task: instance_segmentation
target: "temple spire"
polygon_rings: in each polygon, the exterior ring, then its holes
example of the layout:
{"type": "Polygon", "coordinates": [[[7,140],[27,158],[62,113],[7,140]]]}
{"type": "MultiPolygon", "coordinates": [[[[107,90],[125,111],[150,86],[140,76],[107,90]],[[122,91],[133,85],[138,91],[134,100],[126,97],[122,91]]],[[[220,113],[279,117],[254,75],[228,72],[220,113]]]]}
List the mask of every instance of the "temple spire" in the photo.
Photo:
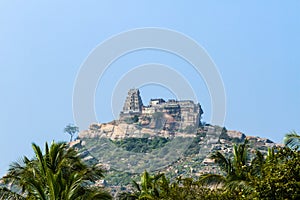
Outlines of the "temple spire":
{"type": "Polygon", "coordinates": [[[143,104],[141,99],[139,90],[137,89],[130,89],[128,92],[128,94],[123,107],[123,112],[124,114],[131,113],[141,113],[142,111],[143,104]]]}

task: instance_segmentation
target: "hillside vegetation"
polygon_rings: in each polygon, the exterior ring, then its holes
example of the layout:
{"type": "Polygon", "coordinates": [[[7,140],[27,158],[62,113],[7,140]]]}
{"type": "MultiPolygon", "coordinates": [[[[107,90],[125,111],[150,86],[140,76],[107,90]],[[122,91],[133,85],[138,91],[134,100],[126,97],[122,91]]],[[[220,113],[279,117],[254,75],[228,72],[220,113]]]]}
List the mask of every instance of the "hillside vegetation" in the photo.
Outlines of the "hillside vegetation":
{"type": "Polygon", "coordinates": [[[188,178],[197,178],[203,174],[208,173],[216,173],[221,174],[223,173],[209,156],[213,153],[219,151],[227,157],[233,156],[233,145],[243,143],[247,138],[249,147],[249,157],[254,158],[256,149],[260,151],[263,155],[267,154],[268,148],[273,147],[278,145],[267,139],[247,136],[240,132],[236,131],[229,131],[223,127],[207,125],[200,127],[193,132],[188,133],[183,131],[174,134],[166,133],[162,130],[149,130],[140,127],[138,123],[131,123],[127,125],[113,122],[109,124],[93,124],[90,129],[81,133],[78,140],[73,143],[73,146],[77,148],[86,162],[96,164],[100,163],[109,170],[105,178],[105,185],[110,187],[114,192],[118,192],[131,189],[132,180],[138,180],[139,175],[145,171],[164,173],[169,180],[175,181],[177,177],[188,178]],[[131,131],[122,132],[121,128],[131,131]]]}

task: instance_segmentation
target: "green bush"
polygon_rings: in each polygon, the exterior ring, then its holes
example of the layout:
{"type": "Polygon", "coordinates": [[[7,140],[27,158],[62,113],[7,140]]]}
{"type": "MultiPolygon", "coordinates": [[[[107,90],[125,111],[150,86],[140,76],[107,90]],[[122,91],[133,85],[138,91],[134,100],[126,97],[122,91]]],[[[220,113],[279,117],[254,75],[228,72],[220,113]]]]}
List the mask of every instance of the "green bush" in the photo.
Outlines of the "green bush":
{"type": "Polygon", "coordinates": [[[142,138],[128,138],[121,140],[114,141],[114,142],[117,146],[122,148],[128,151],[130,151],[138,153],[147,153],[152,152],[153,149],[163,148],[162,147],[170,140],[162,137],[155,137],[151,139],[147,138],[149,137],[144,137],[142,138]]]}

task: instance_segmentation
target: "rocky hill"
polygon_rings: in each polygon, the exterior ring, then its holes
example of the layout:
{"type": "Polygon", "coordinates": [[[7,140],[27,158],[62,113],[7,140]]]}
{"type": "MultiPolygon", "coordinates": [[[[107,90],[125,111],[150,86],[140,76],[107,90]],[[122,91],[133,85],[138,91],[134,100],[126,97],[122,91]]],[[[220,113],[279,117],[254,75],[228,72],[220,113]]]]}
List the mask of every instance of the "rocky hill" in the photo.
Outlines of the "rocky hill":
{"type": "Polygon", "coordinates": [[[249,147],[252,153],[259,149],[263,154],[267,152],[268,148],[278,145],[267,139],[256,137],[248,136],[238,131],[232,131],[228,130],[224,127],[215,126],[201,123],[201,116],[203,112],[201,105],[190,100],[177,100],[151,99],[148,105],[144,105],[141,99],[140,93],[138,89],[130,89],[124,103],[123,109],[120,113],[120,118],[109,123],[96,124],[91,124],[88,130],[80,132],[77,140],[71,143],[70,145],[77,148],[84,160],[89,163],[102,165],[108,170],[104,180],[99,180],[99,184],[108,186],[112,189],[112,193],[116,193],[120,191],[130,189],[131,179],[136,179],[143,171],[154,172],[164,172],[170,180],[180,176],[183,177],[197,177],[202,174],[210,172],[219,173],[219,169],[210,158],[211,153],[215,151],[219,151],[227,156],[231,156],[233,144],[242,143],[245,139],[249,139],[249,147]]]}
{"type": "Polygon", "coordinates": [[[219,173],[219,169],[209,157],[212,152],[219,151],[229,156],[232,154],[232,148],[235,143],[241,143],[247,138],[249,141],[249,147],[254,154],[256,149],[266,154],[268,147],[278,145],[267,139],[258,137],[247,136],[241,132],[228,130],[224,127],[209,125],[203,125],[197,128],[191,127],[184,130],[167,130],[154,128],[150,126],[151,122],[143,123],[143,118],[128,122],[122,121],[114,121],[110,123],[98,124],[91,124],[88,130],[80,132],[77,140],[69,144],[78,149],[85,161],[92,164],[102,164],[108,171],[105,180],[99,180],[99,184],[109,186],[113,192],[130,189],[131,180],[137,178],[137,176],[145,170],[155,172],[164,172],[171,180],[179,176],[186,177],[196,177],[204,173],[211,172],[219,173]]]}

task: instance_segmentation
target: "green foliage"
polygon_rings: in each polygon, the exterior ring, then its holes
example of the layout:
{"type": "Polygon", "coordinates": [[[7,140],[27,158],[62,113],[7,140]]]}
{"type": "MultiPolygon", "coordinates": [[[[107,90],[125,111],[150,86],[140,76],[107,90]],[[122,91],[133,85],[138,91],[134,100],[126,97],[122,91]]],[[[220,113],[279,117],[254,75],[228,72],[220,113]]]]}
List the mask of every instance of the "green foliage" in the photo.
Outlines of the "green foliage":
{"type": "Polygon", "coordinates": [[[215,161],[219,166],[222,171],[223,171],[224,175],[212,174],[206,174],[200,177],[200,182],[201,182],[207,185],[213,186],[220,185],[218,184],[224,185],[226,189],[234,193],[239,193],[243,191],[250,193],[252,189],[249,183],[250,181],[249,172],[251,167],[248,163],[248,155],[247,146],[248,142],[246,139],[243,144],[234,145],[233,150],[233,159],[227,158],[221,153],[217,151],[211,155],[211,158],[215,160],[215,161]]]}
{"type": "Polygon", "coordinates": [[[299,150],[300,146],[300,135],[299,135],[294,131],[289,132],[291,133],[286,134],[284,139],[284,143],[287,147],[291,147],[290,148],[295,150],[299,150]]]}
{"type": "Polygon", "coordinates": [[[260,176],[254,177],[252,182],[257,199],[300,199],[300,152],[287,148],[279,148],[276,153],[272,155],[272,157],[265,161],[262,167],[260,176]]]}
{"type": "Polygon", "coordinates": [[[151,139],[147,138],[128,138],[121,140],[114,141],[114,142],[117,146],[126,149],[124,150],[140,153],[146,153],[150,152],[154,149],[157,149],[162,147],[170,140],[162,137],[155,137],[151,139]]]}
{"type": "Polygon", "coordinates": [[[109,184],[114,185],[122,186],[125,185],[125,186],[131,184],[132,182],[132,178],[133,174],[126,172],[115,171],[111,170],[105,177],[105,179],[109,184]]]}
{"type": "Polygon", "coordinates": [[[224,190],[220,189],[212,189],[202,186],[199,181],[196,181],[191,178],[183,178],[179,177],[173,182],[166,178],[165,174],[157,173],[159,174],[151,175],[146,171],[142,174],[139,182],[133,181],[134,191],[121,193],[118,197],[119,200],[180,200],[184,199],[189,200],[197,200],[206,199],[210,200],[221,199],[227,200],[238,199],[234,195],[229,193],[224,190]]]}
{"type": "Polygon", "coordinates": [[[152,200],[156,200],[161,199],[165,200],[198,199],[222,199],[226,200],[254,199],[258,200],[281,199],[300,199],[300,152],[287,148],[270,148],[266,157],[259,151],[256,152],[254,158],[250,161],[248,155],[248,142],[247,140],[242,144],[233,146],[233,158],[227,158],[219,152],[216,152],[211,156],[220,167],[225,175],[215,174],[206,174],[202,176],[197,180],[190,178],[183,178],[179,177],[176,181],[171,182],[164,174],[151,175],[145,171],[141,176],[140,182],[134,182],[133,185],[135,189],[132,193],[125,192],[120,195],[119,199],[124,200],[128,199],[133,200],[137,199],[152,200]]]}
{"type": "MultiPolygon", "coordinates": [[[[300,185],[299,154],[296,149],[280,148],[270,148],[266,154],[266,149],[258,152],[260,146],[255,144],[254,140],[249,142],[246,140],[242,143],[236,144],[225,154],[221,152],[212,153],[212,157],[219,166],[219,169],[216,169],[215,174],[206,174],[201,176],[199,180],[193,174],[202,169],[203,163],[203,157],[199,154],[201,139],[206,136],[204,129],[202,133],[200,130],[198,134],[191,142],[189,147],[184,153],[184,158],[172,164],[169,169],[172,169],[157,180],[155,184],[151,178],[150,185],[154,186],[148,189],[148,193],[144,192],[145,196],[140,196],[137,187],[132,194],[124,193],[123,199],[223,199],[300,199],[299,192],[300,185]],[[173,179],[177,176],[187,177],[192,176],[192,178],[173,179]],[[255,147],[257,151],[249,152],[255,147]],[[167,177],[171,177],[170,181],[167,177]]],[[[141,138],[137,140],[132,138],[127,141],[118,141],[119,146],[131,151],[140,152],[152,152],[155,158],[163,161],[173,156],[174,151],[170,150],[164,142],[157,144],[147,136],[146,138],[141,138]]],[[[117,172],[111,175],[108,182],[113,185],[124,186],[123,183],[129,184],[131,175],[121,175],[122,172],[117,172]]],[[[128,157],[133,169],[146,169],[152,171],[159,168],[150,162],[141,163],[133,157],[128,157]]],[[[180,147],[187,138],[176,137],[168,142],[172,142],[174,147],[180,147]],[[179,140],[174,143],[173,140],[179,140]]],[[[94,138],[86,148],[93,148],[93,153],[95,150],[99,151],[99,155],[103,154],[103,150],[100,152],[98,148],[94,148],[96,143],[94,138]]],[[[135,179],[137,184],[141,187],[140,182],[135,179]]],[[[157,166],[165,166],[163,162],[157,166]]],[[[222,136],[226,137],[225,132],[225,128],[222,136]]],[[[224,145],[228,148],[231,145],[224,145]]],[[[149,160],[154,159],[149,156],[149,160]]],[[[151,177],[155,176],[147,174],[151,177]]]]}
{"type": "Polygon", "coordinates": [[[70,143],[73,139],[73,136],[77,133],[79,132],[79,128],[76,126],[72,124],[67,125],[64,129],[64,132],[69,134],[70,136],[70,143]]]}
{"type": "Polygon", "coordinates": [[[201,142],[201,138],[198,134],[193,140],[192,142],[188,148],[184,153],[185,156],[189,156],[191,155],[198,154],[200,150],[201,146],[199,144],[200,140],[201,142]]]}
{"type": "Polygon", "coordinates": [[[21,200],[25,200],[26,198],[19,194],[13,191],[1,186],[0,189],[0,199],[6,199],[21,200]]]}
{"type": "Polygon", "coordinates": [[[87,199],[91,198],[98,199],[101,197],[103,199],[111,199],[110,195],[105,191],[90,186],[91,183],[103,177],[103,170],[97,166],[86,166],[81,160],[74,149],[68,147],[66,143],[56,143],[52,142],[50,148],[46,142],[44,153],[42,151],[40,147],[35,144],[32,145],[35,155],[35,159],[29,159],[25,156],[21,162],[15,162],[11,164],[8,173],[3,178],[6,184],[11,184],[12,186],[16,186],[21,189],[18,195],[23,197],[26,199],[43,199],[47,200],[66,199],[64,200],[73,199],[87,199]]]}
{"type": "Polygon", "coordinates": [[[233,158],[229,159],[219,152],[214,153],[212,157],[219,166],[225,175],[211,174],[207,174],[200,177],[200,182],[207,184],[217,186],[219,183],[225,191],[241,199],[300,199],[300,152],[289,148],[273,148],[268,150],[268,154],[265,156],[261,153],[258,150],[251,162],[247,160],[247,154],[246,143],[236,146],[235,144],[233,151],[233,158]]]}

